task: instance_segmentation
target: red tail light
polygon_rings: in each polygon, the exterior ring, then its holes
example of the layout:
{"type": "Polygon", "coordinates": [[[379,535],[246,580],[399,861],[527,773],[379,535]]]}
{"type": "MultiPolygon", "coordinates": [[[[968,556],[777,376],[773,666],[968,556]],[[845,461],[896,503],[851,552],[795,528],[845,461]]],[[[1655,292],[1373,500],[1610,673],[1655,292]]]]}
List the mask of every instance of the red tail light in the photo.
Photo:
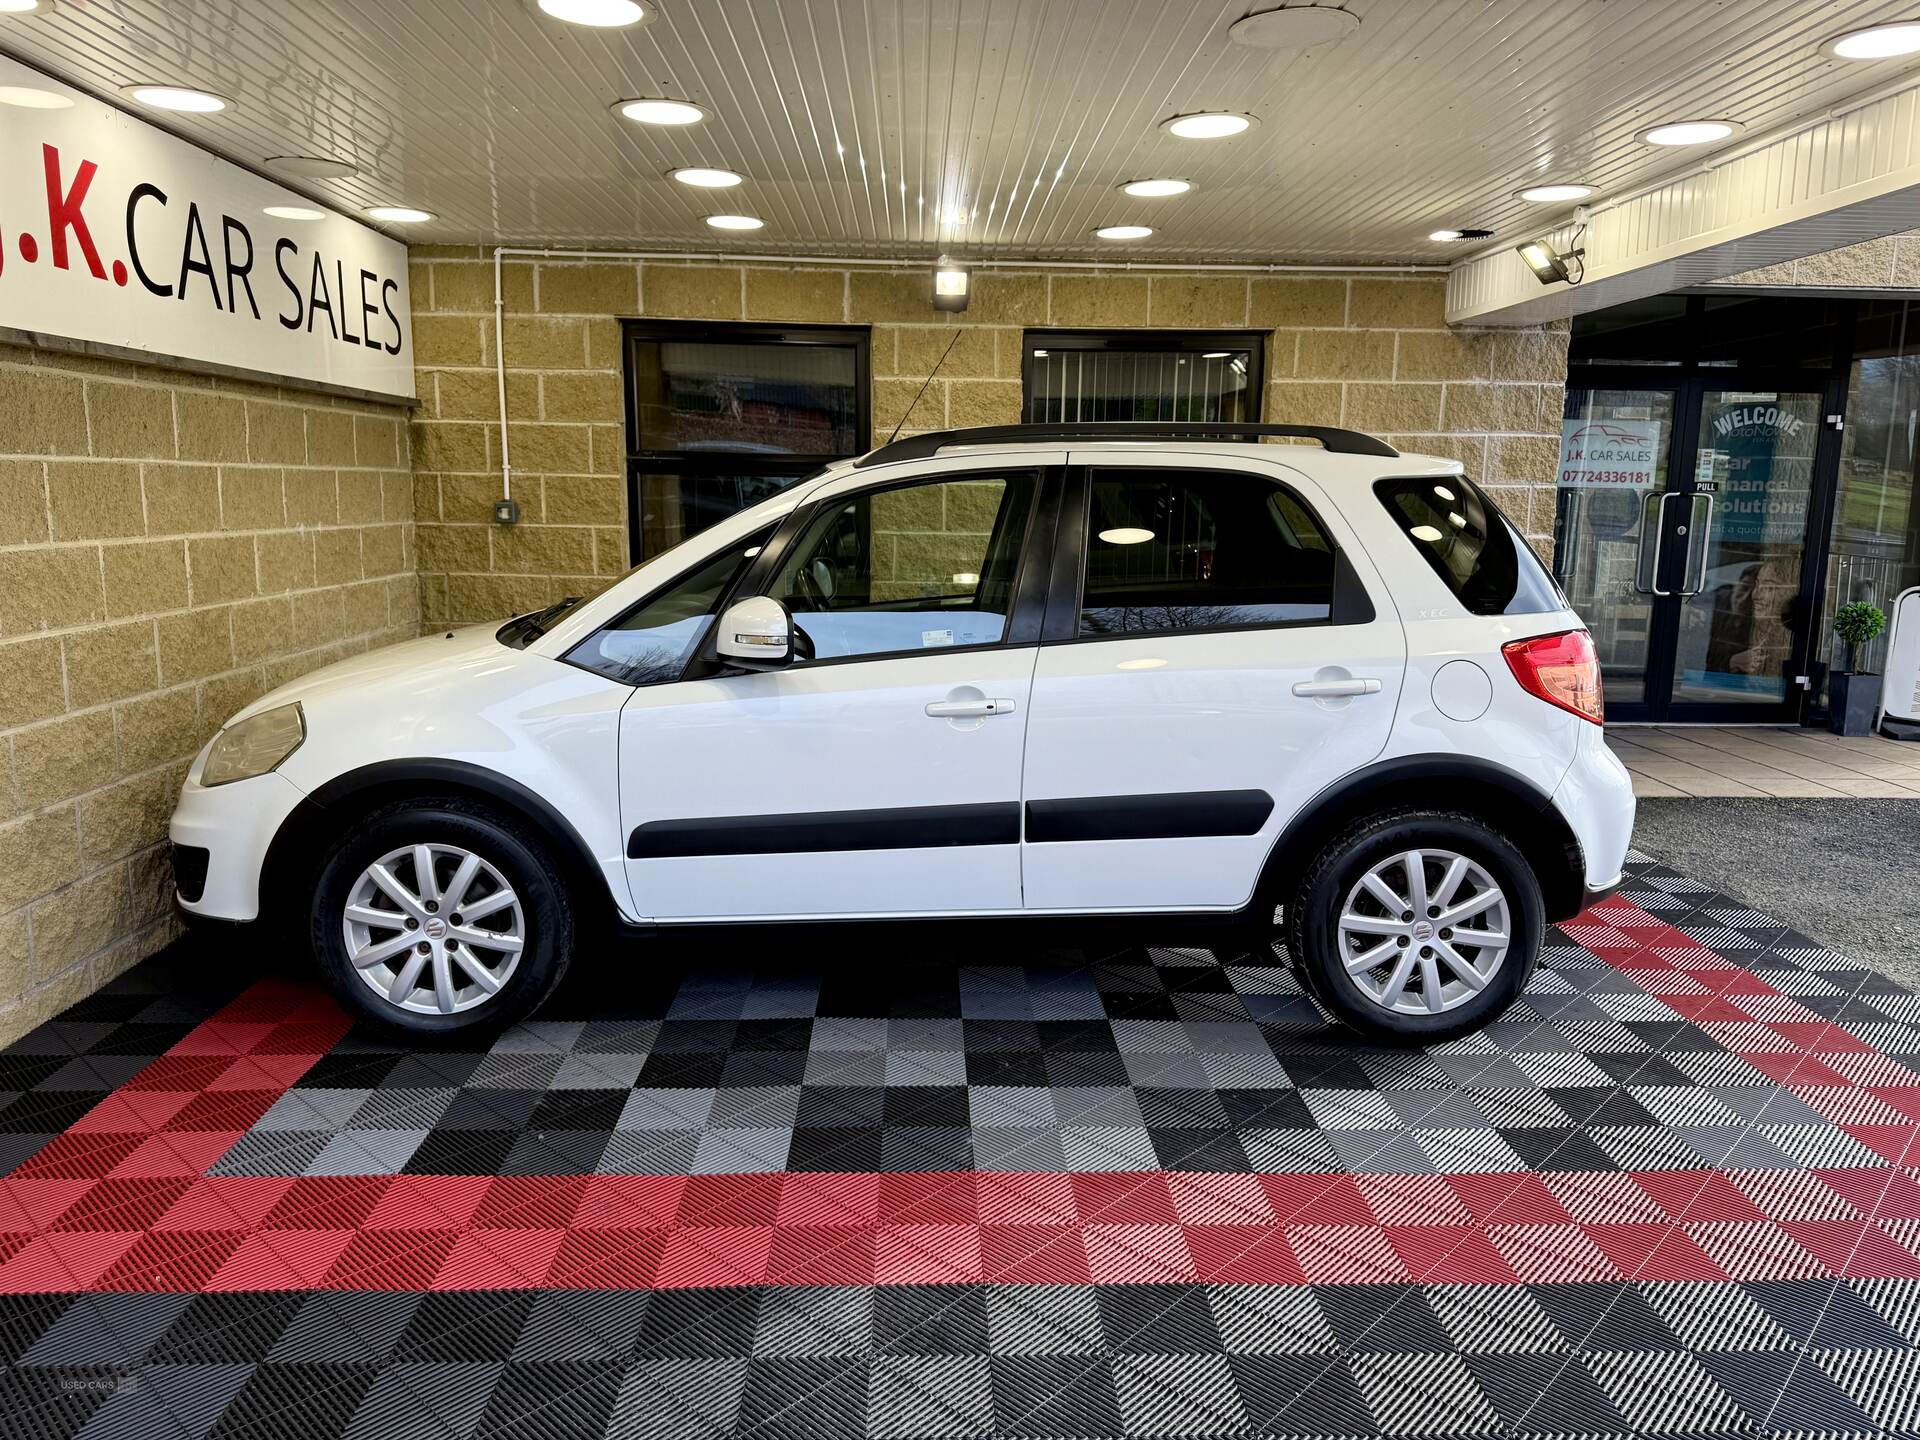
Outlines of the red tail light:
{"type": "Polygon", "coordinates": [[[1503,653],[1516,679],[1525,690],[1543,700],[1597,724],[1603,723],[1603,704],[1600,668],[1590,635],[1584,629],[1514,641],[1503,646],[1503,653]]]}

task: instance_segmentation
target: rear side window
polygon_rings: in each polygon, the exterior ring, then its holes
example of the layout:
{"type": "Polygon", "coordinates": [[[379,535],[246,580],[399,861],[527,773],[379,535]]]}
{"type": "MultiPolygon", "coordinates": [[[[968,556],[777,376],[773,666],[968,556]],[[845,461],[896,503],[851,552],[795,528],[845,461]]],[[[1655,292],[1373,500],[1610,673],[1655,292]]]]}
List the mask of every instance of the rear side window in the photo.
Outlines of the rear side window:
{"type": "Polygon", "coordinates": [[[1091,483],[1085,579],[1078,633],[1081,637],[1210,629],[1329,623],[1332,612],[1335,564],[1333,545],[1312,516],[1294,496],[1260,477],[1214,470],[1166,472],[1127,469],[1094,472],[1091,483]]]}
{"type": "Polygon", "coordinates": [[[1481,615],[1545,613],[1566,608],[1567,602],[1523,539],[1494,503],[1471,481],[1460,475],[1433,477],[1397,477],[1376,482],[1375,492],[1415,548],[1470,613],[1481,615]]]}

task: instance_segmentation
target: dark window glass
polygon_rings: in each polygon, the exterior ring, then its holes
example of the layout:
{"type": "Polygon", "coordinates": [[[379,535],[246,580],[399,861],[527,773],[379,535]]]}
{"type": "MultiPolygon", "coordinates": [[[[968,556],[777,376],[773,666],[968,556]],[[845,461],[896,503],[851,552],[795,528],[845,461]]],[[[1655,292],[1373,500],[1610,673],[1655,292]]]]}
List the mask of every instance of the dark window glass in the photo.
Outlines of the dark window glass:
{"type": "Polygon", "coordinates": [[[1032,474],[967,475],[864,493],[825,504],[792,548],[769,587],[813,645],[816,659],[912,652],[998,643],[1004,635],[1035,484],[1032,474]]]}
{"type": "Polygon", "coordinates": [[[718,452],[781,455],[837,456],[853,452],[858,444],[857,365],[853,345],[787,344],[776,341],[737,343],[706,339],[683,341],[639,341],[632,356],[639,448],[642,452],[718,452]]]}
{"type": "MultiPolygon", "coordinates": [[[[1837,496],[1821,610],[1816,656],[1837,670],[1846,664],[1845,648],[1832,633],[1832,617],[1841,605],[1861,599],[1891,613],[1893,600],[1907,587],[1920,582],[1920,459],[1914,438],[1920,434],[1920,312],[1895,299],[1864,302],[1857,323],[1847,396],[1837,496]]],[[[1859,668],[1878,671],[1885,663],[1888,635],[1884,633],[1857,655],[1859,668]]]]}
{"type": "Polygon", "coordinates": [[[1825,299],[1736,295],[1708,295],[1700,298],[1699,363],[1708,367],[1752,366],[1769,369],[1804,368],[1831,369],[1840,332],[1837,307],[1825,299]]]}
{"type": "Polygon", "coordinates": [[[1034,424],[1115,421],[1257,421],[1260,417],[1262,337],[1236,332],[1210,335],[1155,332],[1027,332],[1024,420],[1034,424]]]}
{"type": "Polygon", "coordinates": [[[1294,496],[1265,479],[1223,471],[1142,472],[1096,471],[1091,480],[1085,583],[1078,631],[1085,636],[1327,622],[1331,615],[1334,578],[1333,546],[1314,518],[1294,496]]]}
{"type": "Polygon", "coordinates": [[[1569,364],[1590,364],[1678,366],[1686,355],[1689,299],[1683,295],[1659,295],[1576,316],[1573,320],[1569,364]]]}
{"type": "Polygon", "coordinates": [[[565,658],[570,662],[627,685],[641,686],[677,680],[691,654],[705,636],[719,602],[772,531],[765,530],[719,552],[575,647],[565,658]]]}
{"type": "Polygon", "coordinates": [[[857,329],[633,322],[627,330],[627,378],[629,390],[628,465],[634,559],[650,559],[690,536],[818,471],[822,462],[861,453],[868,447],[867,331],[857,329]]]}
{"type": "Polygon", "coordinates": [[[1513,526],[1477,486],[1461,475],[1436,477],[1398,477],[1377,482],[1375,492],[1420,554],[1471,614],[1540,614],[1566,608],[1565,599],[1513,526]]]}

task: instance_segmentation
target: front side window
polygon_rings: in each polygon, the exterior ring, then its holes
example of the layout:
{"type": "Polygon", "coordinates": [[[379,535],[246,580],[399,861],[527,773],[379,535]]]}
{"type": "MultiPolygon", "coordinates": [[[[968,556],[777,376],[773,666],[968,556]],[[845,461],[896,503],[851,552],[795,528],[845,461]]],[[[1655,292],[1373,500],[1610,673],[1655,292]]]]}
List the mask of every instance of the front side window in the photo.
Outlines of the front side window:
{"type": "Polygon", "coordinates": [[[1096,471],[1091,480],[1085,580],[1078,629],[1080,637],[1329,622],[1333,611],[1334,547],[1314,517],[1295,496],[1265,478],[1223,471],[1154,471],[1096,471]]]}
{"type": "Polygon", "coordinates": [[[618,682],[638,687],[677,680],[694,650],[704,638],[717,605],[771,533],[764,530],[739,544],[723,549],[575,647],[565,660],[618,682]]]}
{"type": "Polygon", "coordinates": [[[863,493],[824,503],[787,555],[767,591],[787,604],[795,624],[813,644],[815,660],[999,644],[1011,613],[1015,575],[1036,484],[1032,473],[968,475],[863,493]]]}
{"type": "Polygon", "coordinates": [[[1567,602],[1518,532],[1479,487],[1461,475],[1433,477],[1397,477],[1376,482],[1375,493],[1430,567],[1469,612],[1478,615],[1545,613],[1567,608],[1567,602]]]}

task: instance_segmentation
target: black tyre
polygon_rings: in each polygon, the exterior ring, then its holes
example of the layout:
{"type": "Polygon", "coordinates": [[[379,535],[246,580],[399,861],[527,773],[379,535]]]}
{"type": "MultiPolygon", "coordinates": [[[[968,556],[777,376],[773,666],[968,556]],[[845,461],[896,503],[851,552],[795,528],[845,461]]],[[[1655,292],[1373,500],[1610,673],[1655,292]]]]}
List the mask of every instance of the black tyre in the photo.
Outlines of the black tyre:
{"type": "Polygon", "coordinates": [[[546,843],[517,818],[462,797],[406,800],[379,809],[334,842],[322,860],[309,911],[310,942],[324,974],[340,1001],[357,1017],[408,1035],[442,1035],[509,1024],[536,1009],[557,986],[571,957],[575,931],[574,909],[546,843]]]}
{"type": "Polygon", "coordinates": [[[1404,811],[1370,817],[1330,841],[1301,878],[1286,911],[1287,943],[1302,979],[1317,1000],[1346,1024],[1372,1037],[1407,1044],[1436,1042],[1472,1032],[1501,1014],[1524,989],[1536,965],[1545,923],[1540,886],[1531,865],[1509,841],[1472,816],[1444,811],[1404,811]]]}

